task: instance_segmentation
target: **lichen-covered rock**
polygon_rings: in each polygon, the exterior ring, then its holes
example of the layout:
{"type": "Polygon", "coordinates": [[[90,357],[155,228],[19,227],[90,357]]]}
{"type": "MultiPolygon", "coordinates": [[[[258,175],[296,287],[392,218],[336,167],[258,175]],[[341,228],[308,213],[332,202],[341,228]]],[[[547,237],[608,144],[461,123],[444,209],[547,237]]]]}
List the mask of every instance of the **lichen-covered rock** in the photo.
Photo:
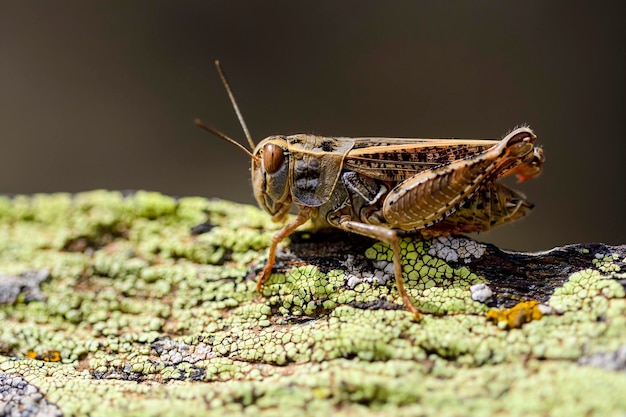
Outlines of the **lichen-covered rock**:
{"type": "Polygon", "coordinates": [[[279,256],[276,267],[260,295],[255,290],[255,275],[263,266],[269,240],[278,227],[256,208],[200,198],[173,199],[156,193],[138,192],[127,196],[117,192],[97,191],[74,195],[58,194],[0,199],[0,415],[237,415],[346,415],[363,414],[406,415],[624,415],[626,408],[624,363],[626,340],[625,247],[575,245],[539,254],[506,253],[467,238],[403,239],[402,246],[406,288],[418,307],[426,313],[420,322],[404,310],[395,287],[389,247],[381,243],[337,232],[297,232],[279,256]]]}
{"type": "Polygon", "coordinates": [[[15,374],[7,374],[0,371],[0,415],[10,417],[56,417],[62,415],[61,410],[55,405],[50,403],[44,396],[37,387],[29,383],[20,376],[15,374]]]}

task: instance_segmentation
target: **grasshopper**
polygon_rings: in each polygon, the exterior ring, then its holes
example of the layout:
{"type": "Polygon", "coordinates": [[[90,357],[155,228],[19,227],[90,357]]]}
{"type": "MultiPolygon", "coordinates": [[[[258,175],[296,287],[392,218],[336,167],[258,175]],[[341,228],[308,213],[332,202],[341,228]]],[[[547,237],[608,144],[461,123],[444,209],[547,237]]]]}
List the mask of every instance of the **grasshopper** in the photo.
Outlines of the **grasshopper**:
{"type": "Polygon", "coordinates": [[[257,290],[261,290],[274,265],[278,244],[309,219],[318,227],[333,227],[386,242],[392,249],[396,285],[405,308],[419,318],[420,312],[406,293],[402,275],[401,250],[399,242],[401,236],[418,233],[425,237],[485,231],[495,226],[516,220],[529,212],[533,206],[519,193],[496,181],[513,173],[521,183],[540,174],[544,158],[542,148],[535,147],[536,135],[527,127],[516,128],[500,140],[328,137],[306,134],[270,136],[255,145],[244,121],[226,77],[218,61],[216,67],[250,146],[250,150],[219,131],[195,119],[198,126],[242,149],[251,158],[254,195],[259,205],[272,216],[273,221],[283,222],[294,204],[298,214],[273,236],[266,264],[257,282],[257,290]]]}

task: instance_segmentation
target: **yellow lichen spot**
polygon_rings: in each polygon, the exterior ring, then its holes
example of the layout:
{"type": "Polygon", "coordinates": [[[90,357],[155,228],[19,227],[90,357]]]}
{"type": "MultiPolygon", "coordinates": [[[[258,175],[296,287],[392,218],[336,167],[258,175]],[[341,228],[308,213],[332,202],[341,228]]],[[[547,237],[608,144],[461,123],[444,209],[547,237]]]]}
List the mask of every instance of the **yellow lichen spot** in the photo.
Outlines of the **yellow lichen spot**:
{"type": "Polygon", "coordinates": [[[539,303],[536,301],[528,301],[519,303],[513,307],[505,310],[495,309],[491,309],[487,314],[487,319],[508,329],[520,328],[525,324],[531,321],[541,319],[543,315],[539,308],[539,303]]]}
{"type": "Polygon", "coordinates": [[[60,352],[56,351],[46,351],[39,354],[34,351],[28,351],[25,356],[30,359],[37,360],[48,362],[57,362],[61,361],[61,357],[60,352]]]}

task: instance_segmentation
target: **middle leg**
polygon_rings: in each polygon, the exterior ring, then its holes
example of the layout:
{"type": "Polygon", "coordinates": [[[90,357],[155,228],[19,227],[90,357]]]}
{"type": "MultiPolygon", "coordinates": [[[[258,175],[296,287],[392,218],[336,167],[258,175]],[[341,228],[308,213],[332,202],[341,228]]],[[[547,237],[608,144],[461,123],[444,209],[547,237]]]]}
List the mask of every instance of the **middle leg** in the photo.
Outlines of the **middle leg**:
{"type": "Polygon", "coordinates": [[[329,219],[330,224],[343,230],[351,232],[382,241],[389,244],[393,252],[394,273],[397,288],[401,298],[407,310],[412,313],[418,319],[421,317],[420,312],[410,299],[405,289],[403,279],[403,273],[400,244],[398,235],[396,230],[380,226],[372,225],[367,224],[351,220],[349,216],[342,216],[335,219],[329,219]]]}

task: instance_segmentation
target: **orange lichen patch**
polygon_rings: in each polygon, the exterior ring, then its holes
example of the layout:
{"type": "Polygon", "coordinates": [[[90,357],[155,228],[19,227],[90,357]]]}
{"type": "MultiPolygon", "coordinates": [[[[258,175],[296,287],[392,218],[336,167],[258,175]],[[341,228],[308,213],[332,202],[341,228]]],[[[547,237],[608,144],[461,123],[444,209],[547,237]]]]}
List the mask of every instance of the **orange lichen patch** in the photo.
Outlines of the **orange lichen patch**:
{"type": "Polygon", "coordinates": [[[520,328],[525,324],[531,321],[541,319],[543,316],[539,308],[540,304],[536,301],[529,301],[525,302],[521,302],[511,308],[503,310],[495,309],[491,309],[487,314],[487,319],[497,324],[504,323],[504,327],[508,329],[520,328]]]}
{"type": "Polygon", "coordinates": [[[46,351],[38,354],[37,352],[33,351],[29,351],[26,353],[26,357],[32,359],[37,360],[41,360],[47,362],[61,362],[61,356],[59,351],[46,351]]]}

